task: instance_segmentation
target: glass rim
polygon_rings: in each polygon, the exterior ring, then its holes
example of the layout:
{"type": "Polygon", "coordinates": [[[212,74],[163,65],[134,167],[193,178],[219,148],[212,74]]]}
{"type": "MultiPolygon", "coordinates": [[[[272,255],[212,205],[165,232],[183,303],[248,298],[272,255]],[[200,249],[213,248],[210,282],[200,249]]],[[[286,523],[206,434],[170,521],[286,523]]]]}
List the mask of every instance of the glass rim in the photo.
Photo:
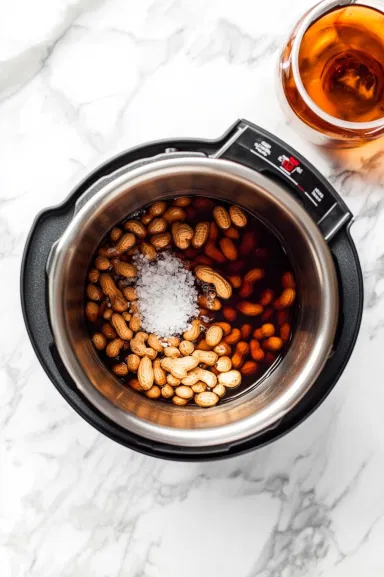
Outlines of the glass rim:
{"type": "Polygon", "coordinates": [[[292,72],[299,94],[306,104],[316,115],[329,124],[343,129],[354,130],[368,130],[381,129],[384,124],[384,117],[368,122],[354,122],[342,120],[323,111],[310,97],[303,84],[299,70],[299,53],[302,40],[305,33],[314,21],[318,20],[323,15],[334,9],[345,7],[351,5],[360,5],[375,9],[384,14],[384,0],[323,0],[306,13],[298,25],[296,31],[292,44],[291,56],[292,60],[292,72]]]}

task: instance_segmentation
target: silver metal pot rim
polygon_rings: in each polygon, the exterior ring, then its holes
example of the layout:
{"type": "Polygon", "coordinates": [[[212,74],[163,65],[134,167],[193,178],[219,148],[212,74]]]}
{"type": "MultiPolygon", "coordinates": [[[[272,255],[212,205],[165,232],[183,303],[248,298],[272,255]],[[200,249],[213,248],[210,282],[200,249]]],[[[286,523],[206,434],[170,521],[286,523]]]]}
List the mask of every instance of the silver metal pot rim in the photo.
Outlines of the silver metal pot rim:
{"type": "MultiPolygon", "coordinates": [[[[180,446],[212,446],[233,442],[253,436],[277,425],[283,416],[292,410],[313,385],[323,368],[332,347],[338,319],[338,293],[336,276],[330,251],[317,226],[307,213],[293,197],[279,186],[260,174],[242,165],[221,159],[195,158],[183,158],[156,161],[149,165],[137,168],[119,176],[101,188],[77,213],[52,251],[48,267],[48,289],[50,321],[57,349],[67,370],[79,389],[96,408],[112,421],[135,434],[157,442],[180,446]],[[209,173],[235,179],[252,186],[274,198],[284,209],[290,213],[308,238],[324,280],[323,295],[325,303],[321,327],[315,347],[309,351],[306,365],[291,386],[280,396],[262,410],[238,421],[223,426],[197,429],[182,429],[154,424],[122,410],[106,398],[93,386],[69,343],[68,337],[63,327],[64,306],[60,286],[65,262],[79,231],[91,216],[96,207],[107,206],[109,202],[127,189],[131,189],[158,175],[174,175],[183,171],[190,173],[209,173]]],[[[230,402],[226,405],[230,411],[230,402]]]]}

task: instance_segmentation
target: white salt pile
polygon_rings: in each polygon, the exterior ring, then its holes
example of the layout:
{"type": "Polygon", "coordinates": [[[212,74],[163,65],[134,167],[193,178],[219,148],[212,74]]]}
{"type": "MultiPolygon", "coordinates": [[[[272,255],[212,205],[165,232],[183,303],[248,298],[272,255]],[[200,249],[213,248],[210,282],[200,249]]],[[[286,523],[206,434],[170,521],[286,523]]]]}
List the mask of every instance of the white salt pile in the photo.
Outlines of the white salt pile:
{"type": "Polygon", "coordinates": [[[150,262],[146,257],[139,255],[134,259],[138,270],[136,287],[141,324],[144,331],[155,334],[160,337],[165,337],[182,333],[189,328],[191,319],[198,316],[199,310],[197,303],[198,293],[195,284],[193,274],[185,268],[182,261],[169,253],[161,253],[155,262],[150,262]]]}

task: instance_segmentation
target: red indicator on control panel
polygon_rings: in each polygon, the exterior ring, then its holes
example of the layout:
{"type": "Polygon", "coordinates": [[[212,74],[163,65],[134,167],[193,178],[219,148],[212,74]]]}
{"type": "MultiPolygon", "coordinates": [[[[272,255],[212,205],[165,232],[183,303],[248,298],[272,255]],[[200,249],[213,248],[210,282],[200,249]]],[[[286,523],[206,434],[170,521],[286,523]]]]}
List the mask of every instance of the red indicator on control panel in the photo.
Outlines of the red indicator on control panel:
{"type": "Polygon", "coordinates": [[[282,167],[288,172],[290,173],[294,171],[295,168],[299,166],[299,161],[293,157],[291,156],[289,159],[285,158],[282,163],[282,167]]]}

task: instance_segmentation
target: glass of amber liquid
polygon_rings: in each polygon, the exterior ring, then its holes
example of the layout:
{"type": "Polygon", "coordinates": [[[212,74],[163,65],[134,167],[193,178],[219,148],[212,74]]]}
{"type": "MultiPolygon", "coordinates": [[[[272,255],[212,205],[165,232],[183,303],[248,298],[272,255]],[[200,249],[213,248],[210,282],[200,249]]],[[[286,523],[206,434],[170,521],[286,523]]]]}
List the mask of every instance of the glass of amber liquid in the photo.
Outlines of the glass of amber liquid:
{"type": "Polygon", "coordinates": [[[319,144],[334,146],[356,146],[375,138],[384,135],[384,0],[350,1],[325,0],[316,5],[304,15],[293,31],[282,53],[279,63],[279,96],[284,109],[296,124],[304,131],[308,138],[319,144]]]}

